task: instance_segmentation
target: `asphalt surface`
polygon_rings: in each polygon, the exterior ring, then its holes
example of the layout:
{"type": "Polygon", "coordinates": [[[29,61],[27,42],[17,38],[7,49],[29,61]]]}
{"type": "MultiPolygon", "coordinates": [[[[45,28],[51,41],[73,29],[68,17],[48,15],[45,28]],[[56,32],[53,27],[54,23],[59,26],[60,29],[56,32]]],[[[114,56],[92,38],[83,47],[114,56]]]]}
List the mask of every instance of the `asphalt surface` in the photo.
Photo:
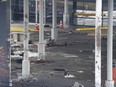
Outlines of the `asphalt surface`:
{"type": "MultiPolygon", "coordinates": [[[[56,81],[51,83],[52,84],[54,83],[54,85],[58,84],[65,83],[65,80],[67,80],[66,82],[67,86],[61,85],[63,86],[57,86],[60,87],[70,87],[70,84],[74,84],[76,81],[86,85],[85,87],[89,87],[93,87],[94,82],[95,78],[95,72],[94,74],[95,68],[95,62],[94,64],[95,58],[95,51],[94,53],[95,45],[95,37],[93,36],[88,36],[86,35],[90,32],[77,32],[73,30],[69,29],[71,30],[59,30],[59,35],[58,40],[57,40],[55,45],[50,47],[46,47],[46,52],[45,61],[40,61],[38,62],[34,60],[34,62],[32,57],[31,59],[31,74],[35,77],[42,80],[44,82],[46,78],[47,82],[51,81],[49,80],[56,81]],[[66,78],[64,77],[68,74],[73,75],[75,76],[72,78],[66,78]],[[72,82],[67,82],[70,80],[72,82]],[[49,78],[49,79],[47,78],[48,76],[49,78]],[[90,85],[88,86],[87,85],[87,84],[90,85]],[[60,81],[59,83],[57,82],[60,81]],[[88,81],[89,83],[87,83],[88,81]]],[[[107,57],[106,43],[106,37],[102,37],[102,82],[104,83],[106,79],[106,67],[107,57]]],[[[18,62],[14,61],[16,59],[12,59],[12,77],[13,79],[17,77],[19,72],[20,74],[21,72],[21,63],[16,63],[18,62]]],[[[38,40],[38,32],[34,32],[36,33],[31,33],[32,40],[34,44],[37,44],[38,40]],[[37,39],[34,39],[35,38],[37,39]]],[[[116,44],[115,46],[116,40],[116,36],[114,36],[114,52],[113,57],[116,58],[116,53],[115,55],[116,49],[116,44]]],[[[50,31],[46,31],[45,33],[45,37],[46,39],[50,37],[50,31]]],[[[38,52],[37,51],[37,48],[35,46],[34,51],[38,52]]],[[[52,86],[51,87],[58,87],[52,85],[52,86]]],[[[47,84],[49,83],[44,83],[47,84]]],[[[49,87],[51,86],[46,86],[49,87]]],[[[42,87],[44,87],[43,85],[42,87]]]]}

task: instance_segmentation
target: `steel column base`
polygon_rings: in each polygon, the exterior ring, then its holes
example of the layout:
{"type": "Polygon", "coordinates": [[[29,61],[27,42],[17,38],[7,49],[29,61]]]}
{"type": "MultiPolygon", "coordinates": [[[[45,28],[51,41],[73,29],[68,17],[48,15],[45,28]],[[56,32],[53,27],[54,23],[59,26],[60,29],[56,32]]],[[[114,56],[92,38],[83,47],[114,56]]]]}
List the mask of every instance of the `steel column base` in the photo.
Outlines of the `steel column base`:
{"type": "Polygon", "coordinates": [[[24,78],[28,78],[30,75],[30,61],[28,60],[23,60],[22,63],[22,77],[24,78]]]}
{"type": "Polygon", "coordinates": [[[45,60],[45,43],[39,43],[38,50],[38,60],[45,60]]]}
{"type": "Polygon", "coordinates": [[[56,28],[52,28],[51,31],[51,39],[54,39],[56,41],[58,37],[58,29],[56,28]]]}
{"type": "Polygon", "coordinates": [[[112,80],[106,80],[105,85],[105,87],[114,87],[114,81],[112,80]]]}

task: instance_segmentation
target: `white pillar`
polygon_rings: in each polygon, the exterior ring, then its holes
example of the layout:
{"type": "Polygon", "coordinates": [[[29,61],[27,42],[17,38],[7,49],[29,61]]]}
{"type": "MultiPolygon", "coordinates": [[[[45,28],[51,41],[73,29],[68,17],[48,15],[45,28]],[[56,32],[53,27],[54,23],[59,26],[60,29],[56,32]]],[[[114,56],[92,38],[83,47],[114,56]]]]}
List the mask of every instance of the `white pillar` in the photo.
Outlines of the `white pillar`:
{"type": "Polygon", "coordinates": [[[39,0],[39,40],[38,53],[39,59],[37,60],[44,60],[45,58],[45,47],[44,34],[44,29],[43,16],[43,0],[39,0]]]}
{"type": "Polygon", "coordinates": [[[28,30],[29,26],[29,0],[24,0],[24,58],[22,62],[22,75],[24,78],[28,78],[30,74],[30,61],[28,57],[28,48],[29,34],[28,30]]]}
{"type": "Polygon", "coordinates": [[[57,8],[56,10],[57,5],[56,0],[52,0],[52,14],[53,12],[52,19],[52,24],[51,35],[51,39],[57,40],[58,34],[58,30],[56,26],[57,26],[57,8]]]}
{"type": "Polygon", "coordinates": [[[106,87],[114,87],[113,75],[111,74],[113,74],[112,70],[113,66],[112,62],[113,64],[113,56],[112,58],[113,54],[113,1],[115,0],[108,0],[108,24],[107,37],[107,76],[106,85],[105,83],[106,87]]]}
{"type": "Polygon", "coordinates": [[[102,15],[101,17],[102,11],[102,0],[96,0],[96,16],[95,29],[95,87],[101,87],[101,28],[102,20],[101,22],[102,15]]]}
{"type": "Polygon", "coordinates": [[[64,11],[63,20],[63,24],[64,28],[69,28],[69,17],[68,4],[68,0],[64,0],[64,11]]]}
{"type": "Polygon", "coordinates": [[[16,33],[14,33],[13,36],[15,42],[19,41],[18,40],[18,34],[16,33]]]}

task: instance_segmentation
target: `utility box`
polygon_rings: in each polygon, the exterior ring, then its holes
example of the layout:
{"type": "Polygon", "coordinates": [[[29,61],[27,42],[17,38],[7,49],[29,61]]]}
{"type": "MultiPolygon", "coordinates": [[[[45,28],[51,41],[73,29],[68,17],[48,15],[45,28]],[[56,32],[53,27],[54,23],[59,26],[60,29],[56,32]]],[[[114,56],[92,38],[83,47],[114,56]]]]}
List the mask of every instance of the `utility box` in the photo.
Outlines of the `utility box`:
{"type": "Polygon", "coordinates": [[[10,41],[9,43],[8,39],[10,35],[9,31],[10,33],[10,5],[9,1],[11,0],[0,0],[0,87],[8,87],[9,83],[9,70],[8,63],[9,57],[9,53],[10,41]]]}

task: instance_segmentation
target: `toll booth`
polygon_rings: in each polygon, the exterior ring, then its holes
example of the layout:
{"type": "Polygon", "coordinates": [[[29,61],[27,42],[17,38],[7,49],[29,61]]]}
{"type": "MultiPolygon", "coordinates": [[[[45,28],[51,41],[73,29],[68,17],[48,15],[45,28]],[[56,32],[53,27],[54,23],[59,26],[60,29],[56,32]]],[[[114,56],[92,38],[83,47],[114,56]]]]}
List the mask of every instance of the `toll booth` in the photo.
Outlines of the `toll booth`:
{"type": "Polygon", "coordinates": [[[0,0],[0,87],[8,87],[9,83],[9,73],[8,62],[7,62],[9,59],[9,53],[10,41],[9,43],[8,39],[10,35],[9,36],[10,32],[9,34],[10,30],[10,6],[9,1],[11,0],[0,0]]]}

